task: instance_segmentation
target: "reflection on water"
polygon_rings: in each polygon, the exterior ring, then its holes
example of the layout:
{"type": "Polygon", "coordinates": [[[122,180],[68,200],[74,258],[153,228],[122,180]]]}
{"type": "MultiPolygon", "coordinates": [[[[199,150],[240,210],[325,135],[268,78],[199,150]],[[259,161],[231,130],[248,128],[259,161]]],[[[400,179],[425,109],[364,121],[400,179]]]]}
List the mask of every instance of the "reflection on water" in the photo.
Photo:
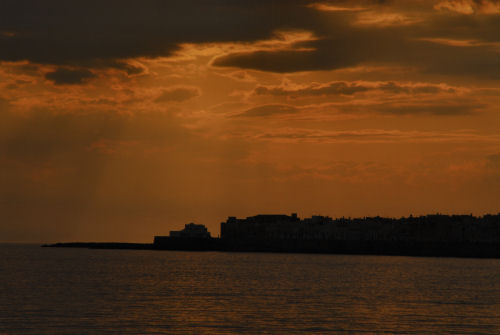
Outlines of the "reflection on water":
{"type": "Polygon", "coordinates": [[[36,246],[0,245],[0,334],[142,334],[146,333],[191,334],[263,334],[267,333],[396,334],[500,334],[500,260],[366,256],[195,252],[64,249],[40,248],[36,246]]]}

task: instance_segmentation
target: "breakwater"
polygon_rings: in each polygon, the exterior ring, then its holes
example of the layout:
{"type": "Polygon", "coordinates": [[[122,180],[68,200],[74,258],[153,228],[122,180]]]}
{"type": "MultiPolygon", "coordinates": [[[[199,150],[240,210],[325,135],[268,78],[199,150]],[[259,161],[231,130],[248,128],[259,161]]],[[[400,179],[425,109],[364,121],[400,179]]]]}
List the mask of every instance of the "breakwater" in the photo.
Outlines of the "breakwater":
{"type": "Polygon", "coordinates": [[[487,258],[500,258],[500,243],[494,243],[465,242],[457,243],[415,242],[411,243],[379,241],[310,241],[299,240],[275,241],[271,240],[265,241],[225,241],[218,238],[206,239],[202,241],[171,238],[173,239],[163,239],[154,243],[123,243],[101,242],[79,242],[47,244],[43,247],[78,248],[101,249],[155,250],[202,251],[237,252],[270,252],[293,253],[315,253],[373,255],[389,255],[435,257],[464,257],[487,258]]]}

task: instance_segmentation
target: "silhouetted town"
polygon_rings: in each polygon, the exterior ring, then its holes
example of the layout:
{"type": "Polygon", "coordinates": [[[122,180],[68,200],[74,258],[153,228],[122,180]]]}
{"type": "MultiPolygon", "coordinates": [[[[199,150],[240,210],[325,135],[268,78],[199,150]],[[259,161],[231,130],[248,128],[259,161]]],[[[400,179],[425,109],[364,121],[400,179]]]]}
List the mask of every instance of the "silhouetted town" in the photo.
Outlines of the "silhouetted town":
{"type": "MultiPolygon", "coordinates": [[[[220,224],[220,237],[213,238],[203,224],[188,223],[181,231],[170,231],[169,236],[155,236],[153,244],[95,243],[87,247],[171,250],[239,251],[244,252],[293,252],[318,253],[375,254],[429,256],[484,257],[500,257],[500,214],[477,217],[470,215],[433,215],[399,218],[368,217],[360,218],[333,218],[326,216],[313,216],[309,218],[301,219],[295,213],[290,215],[258,215],[241,219],[230,217],[220,224]]],[[[57,244],[51,246],[86,246],[73,243],[73,245],[57,244]]]]}

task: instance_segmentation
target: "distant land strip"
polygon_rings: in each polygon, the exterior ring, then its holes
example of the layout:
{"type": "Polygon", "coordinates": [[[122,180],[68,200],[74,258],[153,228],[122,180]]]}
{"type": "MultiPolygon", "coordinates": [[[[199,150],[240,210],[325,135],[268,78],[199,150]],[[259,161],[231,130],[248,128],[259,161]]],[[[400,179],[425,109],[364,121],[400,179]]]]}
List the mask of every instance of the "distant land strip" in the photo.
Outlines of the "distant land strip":
{"type": "Polygon", "coordinates": [[[200,244],[192,240],[172,240],[170,244],[166,243],[159,245],[151,243],[92,242],[77,242],[46,244],[42,247],[69,248],[105,249],[140,250],[205,251],[232,252],[258,252],[281,253],[308,253],[366,255],[410,256],[429,257],[455,257],[478,258],[500,258],[500,243],[417,243],[407,244],[372,241],[368,243],[363,243],[359,241],[338,241],[334,244],[329,244],[313,242],[306,246],[297,241],[290,241],[286,244],[269,242],[264,244],[256,243],[237,246],[227,246],[218,238],[212,238],[210,245],[206,243],[200,244]]]}

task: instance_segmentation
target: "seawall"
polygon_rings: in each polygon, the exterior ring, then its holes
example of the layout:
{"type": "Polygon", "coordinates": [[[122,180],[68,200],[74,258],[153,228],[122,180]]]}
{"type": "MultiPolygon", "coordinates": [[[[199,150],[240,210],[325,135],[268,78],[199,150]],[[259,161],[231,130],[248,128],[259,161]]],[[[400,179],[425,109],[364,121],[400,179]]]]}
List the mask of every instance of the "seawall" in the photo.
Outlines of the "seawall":
{"type": "Polygon", "coordinates": [[[232,252],[266,252],[289,253],[313,253],[336,254],[381,255],[417,256],[430,257],[463,257],[486,258],[500,258],[500,243],[470,242],[429,242],[387,241],[307,240],[226,240],[217,238],[199,239],[160,237],[150,244],[135,243],[95,242],[83,242],[61,243],[42,245],[46,247],[88,248],[93,249],[122,249],[145,250],[209,251],[232,252]]]}

